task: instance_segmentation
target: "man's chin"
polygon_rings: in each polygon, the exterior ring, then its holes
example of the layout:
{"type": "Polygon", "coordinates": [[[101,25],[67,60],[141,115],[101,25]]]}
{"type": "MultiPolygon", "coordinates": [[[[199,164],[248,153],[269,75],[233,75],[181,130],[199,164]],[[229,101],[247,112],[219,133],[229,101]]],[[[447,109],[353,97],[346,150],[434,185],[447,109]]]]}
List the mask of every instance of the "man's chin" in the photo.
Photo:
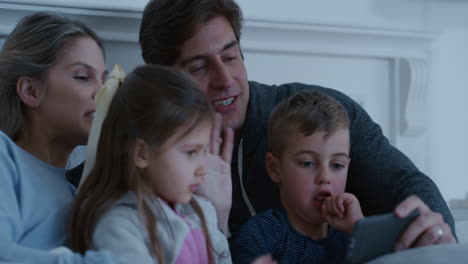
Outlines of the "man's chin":
{"type": "Polygon", "coordinates": [[[237,119],[226,117],[226,119],[223,115],[223,128],[232,128],[234,131],[238,131],[242,126],[242,122],[237,119]]]}

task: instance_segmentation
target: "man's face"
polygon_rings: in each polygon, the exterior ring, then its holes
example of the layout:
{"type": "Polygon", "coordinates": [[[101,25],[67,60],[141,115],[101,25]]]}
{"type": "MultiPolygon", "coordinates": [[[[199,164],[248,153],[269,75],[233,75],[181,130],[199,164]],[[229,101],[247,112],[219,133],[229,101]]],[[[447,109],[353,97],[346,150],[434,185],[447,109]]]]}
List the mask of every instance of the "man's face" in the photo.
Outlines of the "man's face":
{"type": "Polygon", "coordinates": [[[198,83],[203,92],[207,95],[215,110],[223,116],[223,126],[233,128],[236,132],[241,128],[245,120],[246,112],[249,96],[249,88],[247,78],[247,74],[240,50],[240,47],[230,24],[224,17],[217,17],[204,24],[200,25],[192,38],[186,41],[181,47],[181,55],[176,61],[175,66],[181,68],[189,73],[198,83]]]}

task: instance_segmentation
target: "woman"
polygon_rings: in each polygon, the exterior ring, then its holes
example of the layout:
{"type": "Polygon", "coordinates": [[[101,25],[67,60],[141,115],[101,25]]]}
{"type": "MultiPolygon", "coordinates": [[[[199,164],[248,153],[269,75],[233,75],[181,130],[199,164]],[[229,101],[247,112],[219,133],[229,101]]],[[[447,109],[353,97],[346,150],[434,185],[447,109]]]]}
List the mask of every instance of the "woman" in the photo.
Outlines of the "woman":
{"type": "Polygon", "coordinates": [[[67,252],[60,247],[67,244],[68,215],[76,190],[65,178],[65,168],[68,157],[76,146],[86,144],[96,106],[94,98],[106,77],[102,42],[94,32],[81,23],[62,16],[44,13],[35,13],[22,19],[6,40],[0,54],[0,235],[0,261],[44,263],[81,263],[86,262],[113,263],[107,253],[99,252],[90,252],[83,256],[67,252]]]}

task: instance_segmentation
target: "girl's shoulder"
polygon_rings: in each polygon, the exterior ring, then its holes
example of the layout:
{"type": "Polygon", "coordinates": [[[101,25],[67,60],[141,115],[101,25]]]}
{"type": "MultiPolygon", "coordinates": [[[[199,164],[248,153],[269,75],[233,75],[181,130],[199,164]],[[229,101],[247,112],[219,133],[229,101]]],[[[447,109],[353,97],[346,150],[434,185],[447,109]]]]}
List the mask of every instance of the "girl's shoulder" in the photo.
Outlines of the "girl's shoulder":
{"type": "MultiPolygon", "coordinates": [[[[216,220],[217,215],[214,207],[210,201],[201,196],[195,194],[191,197],[197,203],[201,210],[204,216],[207,221],[216,220]]],[[[179,204],[176,209],[181,213],[186,216],[193,218],[198,218],[196,212],[191,203],[186,203],[188,204],[179,204]]]]}

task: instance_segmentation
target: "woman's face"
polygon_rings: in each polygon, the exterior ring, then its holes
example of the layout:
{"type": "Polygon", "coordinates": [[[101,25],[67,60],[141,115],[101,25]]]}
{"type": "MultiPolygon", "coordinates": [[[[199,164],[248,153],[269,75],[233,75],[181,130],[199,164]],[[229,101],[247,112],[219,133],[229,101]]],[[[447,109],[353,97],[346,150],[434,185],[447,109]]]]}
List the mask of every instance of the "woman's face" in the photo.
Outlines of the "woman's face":
{"type": "Polygon", "coordinates": [[[58,51],[55,65],[50,68],[41,83],[44,85],[45,91],[38,108],[36,109],[39,120],[51,136],[61,139],[68,143],[75,145],[86,144],[87,138],[89,134],[96,107],[95,98],[96,93],[102,86],[107,74],[102,51],[98,45],[92,38],[81,36],[69,39],[62,48],[58,51]]]}

